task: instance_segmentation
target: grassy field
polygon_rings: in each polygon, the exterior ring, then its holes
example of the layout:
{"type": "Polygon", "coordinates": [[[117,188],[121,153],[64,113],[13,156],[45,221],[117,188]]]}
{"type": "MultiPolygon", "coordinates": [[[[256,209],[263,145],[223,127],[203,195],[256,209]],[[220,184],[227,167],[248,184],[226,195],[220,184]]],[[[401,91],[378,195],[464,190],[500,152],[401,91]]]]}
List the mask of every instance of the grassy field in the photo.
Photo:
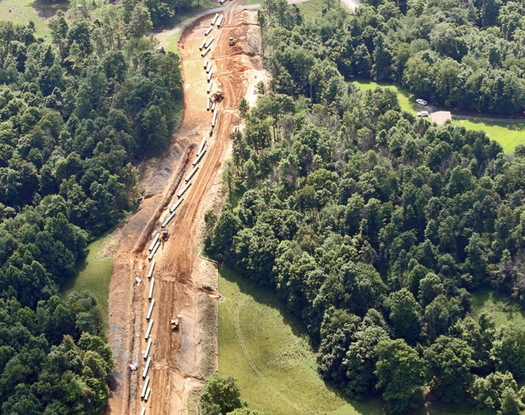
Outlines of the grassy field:
{"type": "Polygon", "coordinates": [[[463,126],[468,129],[473,130],[484,130],[490,138],[499,142],[502,146],[505,153],[513,153],[516,145],[521,143],[525,143],[525,123],[492,122],[487,121],[467,120],[453,120],[454,124],[463,126]]]}
{"type": "Polygon", "coordinates": [[[484,289],[473,293],[472,315],[477,316],[482,312],[485,311],[489,313],[493,316],[497,326],[507,325],[511,322],[525,321],[525,312],[521,311],[510,306],[506,300],[493,291],[488,289],[484,289]]]}
{"type": "MultiPolygon", "coordinates": [[[[342,415],[383,415],[384,411],[379,400],[359,402],[345,400],[324,384],[317,371],[315,355],[306,337],[302,335],[282,310],[279,302],[273,292],[262,288],[224,267],[219,268],[219,292],[226,298],[219,306],[219,373],[224,376],[233,376],[240,387],[242,398],[248,402],[250,408],[274,415],[315,414],[342,415]]],[[[479,312],[482,307],[489,310],[500,325],[514,318],[523,318],[521,313],[502,312],[503,303],[489,292],[480,292],[475,297],[474,312],[479,312]]],[[[417,415],[483,415],[483,411],[471,410],[466,405],[452,407],[433,405],[431,410],[423,410],[417,415]]]]}
{"type": "Polygon", "coordinates": [[[243,398],[247,400],[251,408],[276,415],[309,414],[362,414],[373,415],[382,413],[380,405],[376,402],[365,404],[348,403],[327,387],[317,373],[315,355],[306,338],[298,333],[293,324],[282,314],[277,300],[271,291],[262,289],[225,268],[220,269],[219,292],[225,296],[225,301],[219,305],[219,373],[235,377],[241,389],[243,398]]]}
{"type": "Polygon", "coordinates": [[[87,248],[88,255],[85,261],[80,265],[77,276],[64,286],[63,295],[65,298],[71,291],[81,291],[88,290],[93,294],[100,306],[103,318],[105,328],[107,328],[108,316],[108,304],[109,286],[113,264],[112,258],[99,258],[99,253],[104,244],[106,238],[102,237],[89,244],[87,248]]]}
{"type": "Polygon", "coordinates": [[[325,0],[309,0],[302,3],[297,4],[302,14],[305,21],[313,19],[321,10],[325,0]]]}
{"type": "Polygon", "coordinates": [[[12,22],[20,24],[27,24],[31,21],[35,23],[36,33],[39,36],[47,36],[50,32],[46,22],[50,18],[60,9],[66,10],[67,6],[67,3],[54,4],[46,4],[42,2],[30,0],[2,0],[0,3],[0,20],[12,21],[12,22]]]}
{"type": "Polygon", "coordinates": [[[396,91],[401,108],[403,110],[410,112],[414,112],[418,111],[418,106],[415,101],[415,97],[409,91],[402,87],[393,84],[388,82],[375,82],[370,80],[364,79],[356,79],[352,81],[352,85],[353,84],[363,91],[375,89],[378,85],[384,88],[389,88],[396,91]]]}
{"type": "MultiPolygon", "coordinates": [[[[472,130],[481,130],[486,132],[490,138],[500,143],[503,148],[505,153],[512,153],[516,145],[521,143],[525,143],[525,123],[494,122],[478,120],[461,120],[457,119],[452,122],[457,125],[461,125],[472,130]]],[[[390,88],[396,91],[401,107],[404,111],[414,112],[418,111],[418,105],[416,104],[414,95],[404,88],[387,82],[376,82],[368,80],[355,80],[351,82],[361,90],[365,91],[370,89],[374,89],[378,85],[382,87],[390,88]]]]}

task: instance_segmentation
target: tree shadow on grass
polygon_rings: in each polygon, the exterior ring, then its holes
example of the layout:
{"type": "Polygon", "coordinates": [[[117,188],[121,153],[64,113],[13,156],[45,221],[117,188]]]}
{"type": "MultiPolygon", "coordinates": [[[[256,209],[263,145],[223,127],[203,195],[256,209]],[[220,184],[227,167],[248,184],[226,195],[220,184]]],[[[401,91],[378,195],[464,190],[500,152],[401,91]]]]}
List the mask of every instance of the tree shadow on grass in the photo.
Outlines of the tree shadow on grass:
{"type": "Polygon", "coordinates": [[[69,1],[53,2],[53,3],[42,0],[36,0],[29,4],[36,12],[39,18],[44,19],[49,19],[55,16],[59,10],[63,11],[67,11],[69,5],[69,1]]]}
{"type": "MultiPolygon", "coordinates": [[[[278,298],[276,293],[271,288],[261,286],[245,277],[242,276],[228,267],[221,264],[218,268],[220,276],[230,283],[235,284],[240,292],[244,295],[249,296],[256,303],[270,308],[276,310],[282,318],[284,324],[290,328],[294,336],[307,340],[310,346],[315,351],[308,336],[307,336],[302,324],[286,309],[286,304],[278,298]]],[[[338,396],[345,404],[332,413],[335,415],[345,415],[358,413],[364,415],[382,415],[385,413],[382,407],[382,403],[379,395],[374,396],[364,402],[358,402],[350,399],[339,390],[332,385],[326,382],[319,376],[320,381],[324,383],[326,389],[338,396]]]]}

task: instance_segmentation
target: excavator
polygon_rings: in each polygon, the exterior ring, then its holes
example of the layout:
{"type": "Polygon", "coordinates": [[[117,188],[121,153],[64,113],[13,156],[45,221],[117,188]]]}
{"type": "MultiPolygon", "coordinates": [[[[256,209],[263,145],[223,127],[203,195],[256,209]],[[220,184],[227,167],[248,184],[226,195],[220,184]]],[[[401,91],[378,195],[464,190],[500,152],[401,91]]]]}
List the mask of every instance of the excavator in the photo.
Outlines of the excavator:
{"type": "Polygon", "coordinates": [[[222,90],[217,90],[216,92],[212,94],[210,98],[212,102],[221,102],[224,98],[224,94],[222,90]]]}
{"type": "Polygon", "coordinates": [[[237,39],[233,37],[230,37],[228,42],[229,44],[229,46],[233,46],[237,43],[237,39]]]}

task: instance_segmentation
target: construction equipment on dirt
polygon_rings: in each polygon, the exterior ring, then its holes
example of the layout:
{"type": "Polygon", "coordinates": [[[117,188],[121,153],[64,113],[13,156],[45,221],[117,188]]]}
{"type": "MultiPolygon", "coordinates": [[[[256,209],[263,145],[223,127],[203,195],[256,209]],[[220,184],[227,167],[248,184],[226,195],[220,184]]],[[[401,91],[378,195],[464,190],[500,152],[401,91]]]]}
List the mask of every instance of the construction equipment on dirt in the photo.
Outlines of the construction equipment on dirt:
{"type": "Polygon", "coordinates": [[[228,42],[229,44],[229,46],[233,46],[237,43],[237,39],[233,37],[230,37],[228,42]]]}
{"type": "Polygon", "coordinates": [[[212,102],[221,102],[224,98],[224,94],[222,90],[217,90],[216,92],[211,95],[211,97],[210,97],[212,102]]]}
{"type": "Polygon", "coordinates": [[[170,325],[171,323],[171,329],[174,330],[179,330],[181,321],[182,320],[182,316],[180,314],[176,317],[178,318],[171,319],[170,325]]]}
{"type": "Polygon", "coordinates": [[[169,237],[169,233],[165,225],[161,225],[160,233],[160,237],[162,241],[167,241],[169,237]]]}

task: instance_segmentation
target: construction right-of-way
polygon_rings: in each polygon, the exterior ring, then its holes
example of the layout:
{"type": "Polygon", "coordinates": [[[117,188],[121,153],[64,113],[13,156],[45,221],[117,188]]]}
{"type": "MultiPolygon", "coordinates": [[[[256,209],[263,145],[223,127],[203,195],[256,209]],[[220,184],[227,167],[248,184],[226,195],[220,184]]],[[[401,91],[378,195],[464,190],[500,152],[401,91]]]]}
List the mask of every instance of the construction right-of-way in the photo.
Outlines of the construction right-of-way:
{"type": "Polygon", "coordinates": [[[180,177],[171,197],[153,226],[143,252],[134,259],[133,276],[143,280],[143,288],[135,286],[134,290],[142,290],[139,299],[141,305],[135,313],[136,324],[132,342],[131,363],[138,362],[138,370],[130,373],[128,405],[123,405],[124,413],[151,415],[184,414],[188,412],[189,396],[192,389],[202,383],[202,366],[205,361],[216,361],[216,340],[207,338],[200,325],[203,318],[200,302],[202,280],[198,271],[199,261],[199,239],[205,209],[211,206],[211,186],[220,187],[220,170],[230,148],[230,134],[240,121],[237,110],[238,103],[246,94],[249,86],[254,87],[249,73],[253,69],[254,52],[247,53],[242,47],[246,40],[251,16],[242,9],[242,0],[233,0],[228,11],[203,17],[182,34],[181,41],[181,58],[185,92],[184,103],[185,111],[181,130],[188,139],[188,160],[174,173],[180,177]]]}

